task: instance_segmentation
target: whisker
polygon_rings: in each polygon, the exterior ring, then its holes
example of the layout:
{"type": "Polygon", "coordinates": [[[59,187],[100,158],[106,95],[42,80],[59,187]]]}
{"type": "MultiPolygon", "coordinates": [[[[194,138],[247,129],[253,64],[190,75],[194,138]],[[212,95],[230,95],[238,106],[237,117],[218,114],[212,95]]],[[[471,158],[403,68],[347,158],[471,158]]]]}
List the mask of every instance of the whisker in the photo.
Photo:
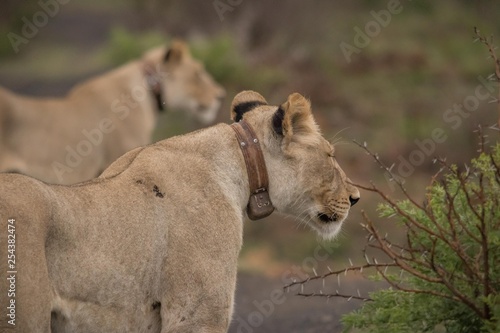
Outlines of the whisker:
{"type": "Polygon", "coordinates": [[[332,138],[328,140],[332,145],[335,145],[339,143],[341,139],[342,140],[344,140],[340,137],[341,138],[337,138],[341,133],[349,129],[351,127],[345,127],[337,132],[332,138]]]}

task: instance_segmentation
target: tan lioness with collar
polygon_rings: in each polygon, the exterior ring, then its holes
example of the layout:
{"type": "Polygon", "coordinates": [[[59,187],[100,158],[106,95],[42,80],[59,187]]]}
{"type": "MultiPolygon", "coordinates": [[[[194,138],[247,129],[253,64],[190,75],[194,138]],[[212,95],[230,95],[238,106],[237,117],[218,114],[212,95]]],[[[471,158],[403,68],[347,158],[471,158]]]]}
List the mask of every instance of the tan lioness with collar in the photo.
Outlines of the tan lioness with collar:
{"type": "MultiPolygon", "coordinates": [[[[7,322],[12,319],[4,315],[0,317],[0,330],[15,329],[19,332],[133,332],[226,333],[231,320],[236,279],[238,255],[242,244],[243,224],[249,199],[249,182],[245,159],[233,129],[225,123],[189,134],[176,137],[130,151],[115,162],[98,178],[92,181],[70,186],[48,185],[27,176],[12,174],[0,174],[0,225],[1,235],[0,259],[0,304],[4,312],[12,298],[8,294],[7,271],[15,270],[15,327],[7,322]],[[15,232],[15,267],[8,267],[7,229],[15,232]]],[[[350,184],[334,156],[333,147],[322,136],[313,118],[309,102],[299,94],[293,94],[280,106],[270,106],[259,93],[247,91],[236,95],[231,107],[232,119],[243,121],[253,129],[263,154],[269,180],[268,193],[277,212],[300,217],[323,237],[332,238],[338,233],[351,207],[359,198],[359,191],[350,184]]]]}
{"type": "Polygon", "coordinates": [[[142,58],[76,86],[64,99],[32,98],[21,96],[0,88],[0,172],[18,172],[53,184],[71,184],[95,178],[117,158],[131,149],[150,143],[159,111],[165,107],[174,110],[183,109],[206,125],[214,121],[225,92],[210,76],[199,62],[193,59],[186,44],[180,41],[174,41],[169,48],[163,47],[150,51],[142,58]]]}

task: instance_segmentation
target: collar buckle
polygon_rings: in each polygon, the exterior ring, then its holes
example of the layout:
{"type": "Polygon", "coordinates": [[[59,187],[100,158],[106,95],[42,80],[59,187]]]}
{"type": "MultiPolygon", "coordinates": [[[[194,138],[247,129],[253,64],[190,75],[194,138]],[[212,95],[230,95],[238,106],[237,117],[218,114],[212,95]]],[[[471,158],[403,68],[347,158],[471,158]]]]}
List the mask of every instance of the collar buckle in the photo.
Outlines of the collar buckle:
{"type": "Polygon", "coordinates": [[[247,207],[247,213],[248,217],[252,220],[257,220],[269,216],[274,210],[268,191],[264,188],[262,188],[257,190],[254,194],[250,195],[249,201],[247,207]]]}

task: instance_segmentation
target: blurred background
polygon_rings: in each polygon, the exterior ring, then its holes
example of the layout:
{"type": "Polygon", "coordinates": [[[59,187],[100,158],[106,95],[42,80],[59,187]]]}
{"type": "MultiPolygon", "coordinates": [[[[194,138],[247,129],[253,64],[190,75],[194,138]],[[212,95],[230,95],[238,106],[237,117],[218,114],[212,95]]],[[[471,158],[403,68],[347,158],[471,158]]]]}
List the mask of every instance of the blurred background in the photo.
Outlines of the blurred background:
{"type": "MultiPolygon", "coordinates": [[[[19,93],[37,96],[64,96],[75,84],[140,57],[146,49],[168,43],[173,37],[188,40],[194,55],[204,63],[208,71],[228,92],[217,122],[229,122],[229,106],[233,96],[241,90],[250,89],[260,92],[272,104],[281,104],[290,93],[297,91],[311,99],[315,116],[325,136],[337,144],[337,160],[354,183],[367,185],[372,182],[396,198],[400,195],[388,181],[382,170],[352,140],[365,143],[402,177],[413,198],[424,201],[423,192],[437,168],[432,162],[434,156],[447,156],[449,162],[462,165],[476,155],[477,141],[474,131],[479,124],[487,129],[498,120],[496,105],[489,102],[498,92],[495,83],[485,86],[485,81],[495,68],[485,46],[474,42],[474,25],[486,36],[492,34],[500,38],[500,2],[495,0],[398,1],[394,0],[320,1],[208,0],[204,1],[154,0],[23,1],[3,0],[0,6],[0,85],[19,93]],[[13,48],[12,33],[22,36],[23,26],[44,8],[41,3],[58,3],[56,11],[27,38],[13,48]],[[446,139],[430,144],[435,129],[441,130],[446,139]],[[491,94],[491,98],[477,99],[478,88],[483,94],[491,94]],[[463,112],[450,111],[461,104],[463,112]]],[[[302,223],[275,214],[264,220],[245,223],[244,246],[241,254],[235,322],[230,332],[340,332],[339,315],[359,306],[356,302],[344,300],[304,299],[287,293],[284,303],[274,305],[269,315],[257,305],[269,299],[272,291],[282,289],[284,278],[307,276],[326,272],[329,267],[340,267],[361,260],[365,234],[360,226],[362,210],[376,220],[378,197],[362,191],[362,200],[353,209],[342,233],[335,242],[325,244],[302,223]],[[256,310],[261,314],[261,323],[248,324],[256,310]],[[318,258],[318,245],[327,254],[318,258]]],[[[161,118],[153,139],[158,140],[197,129],[202,126],[183,114],[166,112],[161,118]]],[[[359,276],[346,276],[342,288],[360,288],[367,290],[374,287],[359,276]]],[[[380,227],[393,234],[404,234],[389,220],[379,220],[380,227]]],[[[327,287],[337,281],[326,281],[327,287]]]]}

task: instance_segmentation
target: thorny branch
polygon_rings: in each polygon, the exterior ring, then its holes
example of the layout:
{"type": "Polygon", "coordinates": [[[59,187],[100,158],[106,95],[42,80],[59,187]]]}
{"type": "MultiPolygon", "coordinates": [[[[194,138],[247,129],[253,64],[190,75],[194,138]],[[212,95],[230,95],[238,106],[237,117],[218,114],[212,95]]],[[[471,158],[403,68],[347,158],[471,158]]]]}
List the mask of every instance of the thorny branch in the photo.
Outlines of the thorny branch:
{"type": "MultiPolygon", "coordinates": [[[[357,294],[342,294],[337,290],[333,293],[314,292],[305,293],[303,288],[309,281],[323,279],[323,285],[326,278],[336,277],[339,285],[341,276],[351,271],[363,274],[363,270],[375,272],[395,290],[418,294],[425,294],[448,299],[464,304],[482,318],[489,319],[491,315],[489,306],[480,300],[482,296],[486,297],[492,293],[496,293],[495,287],[489,279],[490,261],[488,250],[488,231],[486,227],[484,181],[482,172],[475,169],[469,169],[464,173],[448,165],[445,160],[439,160],[441,171],[445,170],[457,180],[457,189],[448,188],[446,182],[442,182],[444,207],[436,209],[430,201],[422,205],[412,199],[399,179],[391,174],[391,170],[381,161],[379,157],[368,149],[366,143],[362,145],[356,142],[361,147],[375,160],[382,169],[389,173],[413,208],[419,211],[427,222],[423,223],[421,219],[409,214],[400,203],[395,201],[371,182],[370,186],[355,185],[362,189],[378,194],[402,221],[407,230],[406,245],[395,244],[387,235],[383,236],[366,213],[361,212],[366,224],[361,224],[368,234],[364,250],[365,263],[351,266],[333,271],[329,268],[328,273],[289,283],[283,288],[288,292],[292,286],[301,285],[301,290],[296,294],[303,297],[317,297],[354,299],[365,301],[372,301],[370,297],[357,294]],[[447,267],[438,261],[443,248],[451,250],[461,263],[460,269],[447,267]],[[471,254],[460,240],[460,234],[466,234],[470,240],[478,245],[481,251],[471,254]],[[374,258],[369,259],[366,252],[369,247],[381,252],[390,259],[386,262],[380,263],[374,258]],[[403,272],[428,283],[427,287],[413,288],[407,276],[403,277],[403,272]],[[467,221],[457,210],[457,205],[465,205],[472,214],[467,221]],[[460,287],[460,283],[467,285],[470,289],[477,290],[479,294],[470,295],[460,287]],[[472,176],[477,183],[478,191],[467,184],[472,176]],[[464,198],[462,203],[456,202],[459,192],[464,198]],[[396,269],[400,270],[399,278],[393,273],[396,269]],[[471,229],[471,217],[475,226],[471,229]],[[426,237],[417,237],[418,232],[426,237]]],[[[493,166],[498,181],[500,178],[500,168],[493,160],[493,166]]],[[[432,179],[434,183],[438,183],[437,174],[432,179]]],[[[480,151],[484,151],[483,141],[480,151]]],[[[478,135],[482,136],[482,132],[478,130],[478,135]]]]}
{"type": "MultiPolygon", "coordinates": [[[[474,27],[474,32],[476,37],[475,41],[479,41],[487,47],[490,54],[489,58],[494,59],[495,71],[488,79],[493,80],[500,82],[500,60],[496,54],[496,48],[493,44],[493,35],[488,39],[482,35],[477,27],[474,27]]],[[[499,87],[498,97],[496,101],[498,108],[498,115],[499,117],[497,125],[500,130],[500,89],[499,87]]]]}

